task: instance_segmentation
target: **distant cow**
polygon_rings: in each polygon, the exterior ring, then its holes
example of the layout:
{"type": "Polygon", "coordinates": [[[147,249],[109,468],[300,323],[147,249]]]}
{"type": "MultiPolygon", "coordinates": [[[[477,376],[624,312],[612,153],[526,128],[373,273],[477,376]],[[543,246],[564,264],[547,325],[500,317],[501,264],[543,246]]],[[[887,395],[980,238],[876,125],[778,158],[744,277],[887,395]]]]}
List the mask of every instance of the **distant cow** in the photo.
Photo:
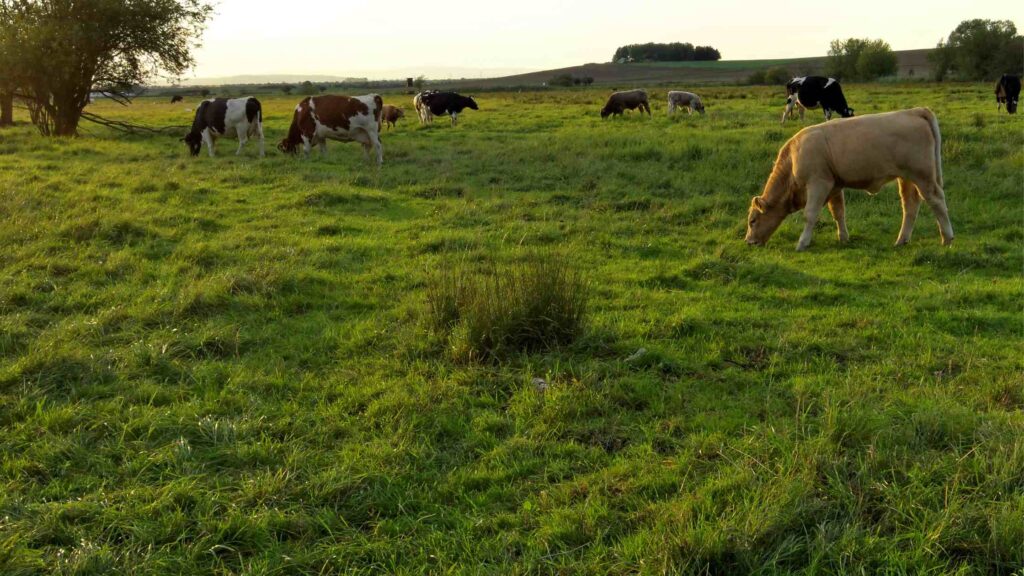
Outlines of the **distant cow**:
{"type": "Polygon", "coordinates": [[[429,90],[418,93],[414,97],[413,102],[415,110],[416,110],[421,124],[433,123],[433,116],[428,107],[424,104],[423,100],[424,96],[437,93],[437,90],[429,90]]]}
{"type": "Polygon", "coordinates": [[[836,79],[817,76],[809,76],[792,79],[786,86],[787,92],[787,104],[782,119],[782,124],[793,114],[794,106],[798,107],[800,119],[804,118],[804,110],[822,107],[826,120],[831,120],[833,113],[838,113],[841,117],[846,118],[854,116],[854,110],[849,108],[839,83],[836,79]]]}
{"type": "Polygon", "coordinates": [[[606,118],[611,115],[621,115],[626,110],[634,110],[639,109],[642,113],[646,111],[650,117],[651,113],[647,92],[641,89],[626,91],[616,92],[611,95],[601,111],[601,117],[606,118]]]}
{"type": "Polygon", "coordinates": [[[1004,74],[996,84],[995,92],[997,101],[997,111],[1001,109],[1005,103],[1008,114],[1015,114],[1021,89],[1021,78],[1014,75],[1004,74]]]}
{"type": "Polygon", "coordinates": [[[375,149],[378,166],[383,163],[383,154],[379,134],[383,102],[379,95],[371,94],[366,96],[352,97],[337,95],[324,95],[305,98],[296,106],[288,134],[278,145],[278,149],[286,153],[296,153],[300,144],[304,147],[304,154],[308,157],[314,144],[319,147],[321,157],[326,155],[326,141],[330,140],[359,142],[363,145],[365,155],[369,155],[371,149],[375,149]]]}
{"type": "Polygon", "coordinates": [[[404,111],[400,108],[389,105],[384,105],[382,109],[382,115],[381,115],[383,123],[387,126],[389,130],[396,125],[397,120],[404,118],[404,111]]]}
{"type": "Polygon", "coordinates": [[[171,104],[178,103],[183,101],[183,97],[180,95],[173,95],[170,101],[171,104]]]}
{"type": "Polygon", "coordinates": [[[240,154],[249,137],[258,137],[260,158],[264,156],[264,136],[262,126],[262,109],[259,101],[251,96],[233,99],[216,98],[203,101],[197,109],[191,131],[182,139],[188,146],[193,157],[198,155],[205,141],[210,158],[215,155],[214,146],[216,139],[221,136],[232,137],[237,136],[239,144],[236,154],[240,154]]]}
{"type": "Polygon", "coordinates": [[[803,208],[806,222],[796,250],[806,250],[823,206],[827,203],[837,224],[839,241],[844,242],[849,239],[846,226],[844,188],[863,189],[874,195],[885,183],[897,180],[903,209],[903,219],[896,245],[909,243],[921,200],[927,202],[938,222],[943,245],[949,245],[954,237],[944,196],[941,157],[941,137],[937,120],[928,108],[914,109],[870,115],[811,126],[800,131],[782,147],[762,194],[753,198],[748,215],[746,242],[752,245],[763,245],[788,215],[803,208]]]}
{"type": "Polygon", "coordinates": [[[668,94],[668,114],[671,115],[675,113],[678,108],[686,108],[689,115],[695,111],[703,115],[705,111],[701,98],[694,93],[682,91],[670,91],[668,94]]]}
{"type": "Polygon", "coordinates": [[[430,93],[423,93],[421,100],[423,104],[428,110],[431,115],[439,115],[448,114],[451,119],[451,126],[457,125],[458,119],[458,115],[465,109],[479,110],[478,105],[472,97],[468,97],[452,92],[434,92],[430,93]]]}

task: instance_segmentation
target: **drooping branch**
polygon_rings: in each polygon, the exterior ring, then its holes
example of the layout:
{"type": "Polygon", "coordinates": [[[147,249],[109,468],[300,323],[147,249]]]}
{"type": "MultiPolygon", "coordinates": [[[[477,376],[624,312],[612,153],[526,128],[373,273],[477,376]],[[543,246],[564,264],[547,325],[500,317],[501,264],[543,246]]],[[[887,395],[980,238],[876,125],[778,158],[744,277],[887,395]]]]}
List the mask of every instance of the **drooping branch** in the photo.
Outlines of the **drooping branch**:
{"type": "Polygon", "coordinates": [[[182,125],[159,127],[155,127],[124,121],[111,119],[87,112],[83,112],[81,118],[87,121],[128,134],[176,135],[188,130],[189,125],[182,125]]]}

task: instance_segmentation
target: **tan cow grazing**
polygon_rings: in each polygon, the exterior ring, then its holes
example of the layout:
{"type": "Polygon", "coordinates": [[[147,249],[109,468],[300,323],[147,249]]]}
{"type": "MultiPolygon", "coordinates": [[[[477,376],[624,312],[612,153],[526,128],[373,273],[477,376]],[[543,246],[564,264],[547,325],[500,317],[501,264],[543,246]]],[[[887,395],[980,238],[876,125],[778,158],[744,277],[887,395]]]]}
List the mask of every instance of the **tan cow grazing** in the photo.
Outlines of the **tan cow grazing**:
{"type": "Polygon", "coordinates": [[[678,108],[685,108],[690,115],[695,111],[702,115],[705,114],[705,109],[700,97],[694,93],[682,91],[670,91],[668,94],[668,115],[673,115],[678,108]]]}
{"type": "Polygon", "coordinates": [[[618,92],[612,93],[601,112],[601,117],[606,118],[610,115],[621,115],[626,110],[634,110],[639,108],[641,114],[645,111],[651,116],[651,109],[649,104],[647,92],[641,89],[618,92]]]}
{"type": "Polygon", "coordinates": [[[928,203],[937,220],[943,245],[949,245],[954,237],[944,196],[941,157],[941,137],[936,117],[927,107],[907,110],[849,118],[805,128],[792,137],[781,149],[763,193],[753,198],[749,212],[746,242],[751,245],[764,245],[788,214],[803,209],[806,223],[797,245],[797,251],[809,247],[814,227],[826,202],[837,224],[839,241],[847,241],[844,188],[862,189],[874,194],[887,183],[897,179],[903,210],[903,219],[896,245],[909,243],[922,199],[928,203]]]}
{"type": "Polygon", "coordinates": [[[382,119],[389,130],[396,125],[396,123],[399,119],[404,118],[404,111],[400,108],[390,105],[384,105],[382,109],[382,119]]]}

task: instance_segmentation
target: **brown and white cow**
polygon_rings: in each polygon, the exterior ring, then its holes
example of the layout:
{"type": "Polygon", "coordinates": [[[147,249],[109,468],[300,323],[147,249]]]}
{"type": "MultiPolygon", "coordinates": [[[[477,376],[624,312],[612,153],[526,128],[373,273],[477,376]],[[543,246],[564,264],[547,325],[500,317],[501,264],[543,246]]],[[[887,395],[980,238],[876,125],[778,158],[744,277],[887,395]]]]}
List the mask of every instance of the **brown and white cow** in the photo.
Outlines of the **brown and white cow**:
{"type": "Polygon", "coordinates": [[[668,114],[671,115],[675,113],[678,108],[685,108],[690,115],[695,111],[702,115],[705,113],[704,106],[700,97],[694,93],[683,91],[670,91],[668,94],[668,114]]]}
{"type": "Polygon", "coordinates": [[[313,145],[319,146],[321,157],[326,154],[326,140],[353,141],[361,143],[368,157],[371,149],[375,149],[378,166],[383,163],[383,154],[379,134],[383,101],[379,95],[371,94],[366,96],[352,97],[337,95],[327,95],[307,97],[296,106],[287,137],[280,142],[278,149],[286,153],[296,153],[300,144],[303,146],[305,155],[309,156],[313,145]]]}
{"type": "Polygon", "coordinates": [[[389,130],[396,125],[396,123],[399,119],[404,118],[404,111],[400,108],[390,105],[384,105],[382,111],[382,115],[381,115],[383,123],[387,126],[389,130]]]}
{"type": "Polygon", "coordinates": [[[753,198],[748,215],[746,242],[752,245],[764,245],[788,214],[803,210],[806,223],[796,249],[803,250],[808,247],[822,208],[827,203],[837,225],[840,243],[847,241],[844,188],[863,189],[874,195],[885,183],[897,180],[903,209],[903,219],[896,245],[909,243],[921,201],[927,202],[937,220],[943,245],[950,245],[954,236],[944,195],[941,156],[941,137],[936,117],[927,107],[907,110],[843,119],[806,128],[797,133],[782,147],[762,194],[753,198]]]}
{"type": "Polygon", "coordinates": [[[651,109],[649,103],[647,91],[640,89],[627,91],[618,92],[612,93],[601,111],[601,117],[606,118],[610,115],[620,115],[626,110],[634,110],[639,109],[641,114],[645,111],[651,116],[651,109]]]}

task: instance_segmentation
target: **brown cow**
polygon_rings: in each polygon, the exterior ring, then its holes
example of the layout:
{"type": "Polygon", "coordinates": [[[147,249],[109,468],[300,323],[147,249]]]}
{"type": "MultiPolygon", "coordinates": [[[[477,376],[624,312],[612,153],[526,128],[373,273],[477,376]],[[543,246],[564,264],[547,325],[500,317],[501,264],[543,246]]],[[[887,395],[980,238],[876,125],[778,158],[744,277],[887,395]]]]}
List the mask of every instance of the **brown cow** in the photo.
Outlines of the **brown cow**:
{"type": "Polygon", "coordinates": [[[284,153],[295,153],[302,144],[307,158],[313,145],[319,146],[321,156],[326,155],[326,141],[329,139],[341,141],[356,141],[362,144],[367,155],[375,148],[378,166],[383,162],[382,147],[379,136],[379,131],[383,101],[379,95],[371,94],[365,96],[353,97],[334,95],[325,95],[304,98],[296,107],[288,135],[277,147],[284,153]]]}
{"type": "Polygon", "coordinates": [[[928,108],[914,109],[850,118],[805,128],[792,137],[782,148],[762,194],[753,198],[749,212],[746,242],[752,245],[763,245],[788,215],[803,208],[806,224],[796,248],[802,251],[808,247],[821,210],[826,202],[836,222],[840,243],[849,240],[845,219],[844,187],[863,189],[874,195],[885,183],[897,180],[903,208],[903,219],[896,245],[909,243],[921,200],[927,202],[938,221],[942,244],[949,245],[954,237],[944,196],[941,160],[941,137],[937,120],[928,108]]]}
{"type": "Polygon", "coordinates": [[[601,112],[601,117],[606,118],[610,115],[621,115],[626,109],[631,110],[640,109],[641,114],[645,111],[651,116],[651,109],[649,104],[647,92],[641,89],[618,92],[612,93],[601,112]]]}
{"type": "Polygon", "coordinates": [[[400,108],[390,105],[384,105],[382,111],[381,117],[385,125],[387,125],[388,129],[389,130],[396,125],[397,120],[404,118],[404,111],[400,108]]]}

